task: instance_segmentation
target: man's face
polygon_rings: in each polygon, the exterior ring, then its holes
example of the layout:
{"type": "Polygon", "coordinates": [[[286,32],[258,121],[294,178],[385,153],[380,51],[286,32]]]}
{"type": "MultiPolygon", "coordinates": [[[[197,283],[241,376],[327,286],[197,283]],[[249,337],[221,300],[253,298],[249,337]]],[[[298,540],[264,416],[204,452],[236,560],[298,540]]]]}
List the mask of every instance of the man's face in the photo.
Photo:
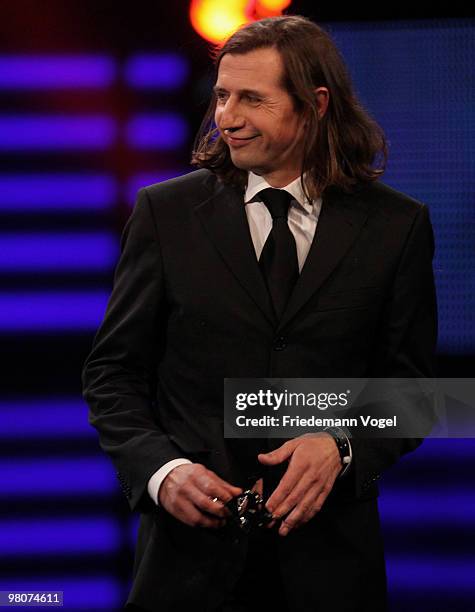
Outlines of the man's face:
{"type": "Polygon", "coordinates": [[[300,175],[302,156],[304,128],[304,119],[295,111],[292,99],[282,85],[283,64],[279,52],[273,48],[263,48],[244,54],[225,54],[220,63],[215,90],[217,101],[215,116],[215,121],[225,142],[229,147],[232,162],[236,167],[261,175],[274,187],[284,186],[300,175]]]}

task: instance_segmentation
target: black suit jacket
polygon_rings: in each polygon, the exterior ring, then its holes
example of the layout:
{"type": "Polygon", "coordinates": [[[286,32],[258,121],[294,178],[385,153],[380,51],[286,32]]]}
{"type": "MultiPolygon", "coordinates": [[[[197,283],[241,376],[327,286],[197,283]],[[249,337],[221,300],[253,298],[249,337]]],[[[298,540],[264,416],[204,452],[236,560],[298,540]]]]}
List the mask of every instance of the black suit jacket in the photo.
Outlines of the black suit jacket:
{"type": "MultiPolygon", "coordinates": [[[[122,250],[107,311],[83,371],[84,395],[90,407],[90,422],[99,432],[101,446],[113,461],[131,508],[142,512],[134,571],[135,581],[129,600],[150,610],[212,610],[229,592],[245,560],[246,538],[235,537],[229,530],[190,529],[153,504],[146,491],[149,477],[168,460],[184,456],[201,463],[235,485],[246,486],[255,475],[256,464],[253,445],[223,440],[223,378],[228,377],[432,377],[436,334],[436,309],[432,268],[433,238],[427,207],[378,182],[363,186],[353,194],[327,189],[313,244],[282,320],[276,322],[253,248],[243,202],[243,193],[218,181],[209,171],[201,170],[142,190],[122,236],[122,250]]],[[[294,610],[336,611],[384,610],[384,563],[377,508],[375,479],[404,453],[415,448],[421,440],[353,440],[353,463],[347,476],[338,480],[321,512],[302,528],[279,540],[279,561],[294,610]]]]}

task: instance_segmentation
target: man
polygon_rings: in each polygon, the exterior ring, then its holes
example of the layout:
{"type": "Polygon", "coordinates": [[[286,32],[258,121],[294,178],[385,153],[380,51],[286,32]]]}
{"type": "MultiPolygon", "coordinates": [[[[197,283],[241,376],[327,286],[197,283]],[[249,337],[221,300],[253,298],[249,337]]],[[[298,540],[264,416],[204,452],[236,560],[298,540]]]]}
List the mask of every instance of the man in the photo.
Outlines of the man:
{"type": "Polygon", "coordinates": [[[192,610],[211,611],[275,610],[331,612],[385,610],[386,592],[383,550],[378,517],[376,480],[382,471],[421,442],[407,439],[347,440],[342,432],[318,432],[288,440],[232,440],[223,438],[223,378],[269,377],[431,377],[436,335],[435,295],[432,272],[433,237],[426,207],[378,182],[377,160],[386,157],[383,133],[357,102],[342,60],[327,33],[303,17],[287,16],[260,20],[239,30],[219,49],[213,98],[192,158],[202,168],[186,176],[142,189],[123,235],[122,250],[107,311],[84,369],[84,394],[90,406],[90,422],[99,431],[101,447],[111,456],[131,508],[142,512],[129,605],[152,611],[192,610]],[[273,522],[248,534],[232,528],[227,502],[250,486],[263,493],[273,522]],[[340,449],[352,455],[351,465],[342,466],[340,449]]]}

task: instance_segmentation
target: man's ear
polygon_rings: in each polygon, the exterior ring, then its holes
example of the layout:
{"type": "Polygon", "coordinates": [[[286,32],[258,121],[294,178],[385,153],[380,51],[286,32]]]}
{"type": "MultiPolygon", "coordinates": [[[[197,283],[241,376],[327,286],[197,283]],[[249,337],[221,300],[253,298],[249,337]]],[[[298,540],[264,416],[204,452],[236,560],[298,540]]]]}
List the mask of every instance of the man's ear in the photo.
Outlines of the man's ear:
{"type": "Polygon", "coordinates": [[[316,102],[318,113],[319,120],[323,117],[327,111],[329,102],[329,90],[325,87],[319,87],[315,89],[316,102]]]}

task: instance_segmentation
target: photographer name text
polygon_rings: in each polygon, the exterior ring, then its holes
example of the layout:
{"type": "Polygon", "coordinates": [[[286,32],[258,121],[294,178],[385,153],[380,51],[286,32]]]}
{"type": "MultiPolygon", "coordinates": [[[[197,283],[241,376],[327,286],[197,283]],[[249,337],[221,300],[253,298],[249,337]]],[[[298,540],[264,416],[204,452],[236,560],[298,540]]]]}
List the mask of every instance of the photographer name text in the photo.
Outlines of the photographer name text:
{"type": "Polygon", "coordinates": [[[397,427],[397,415],[390,418],[377,418],[370,416],[361,415],[357,418],[325,418],[313,416],[305,417],[285,415],[279,417],[268,415],[264,415],[260,417],[247,417],[239,414],[236,418],[236,425],[239,427],[260,427],[264,428],[297,427],[355,427],[362,426],[368,428],[384,429],[397,427]]]}

